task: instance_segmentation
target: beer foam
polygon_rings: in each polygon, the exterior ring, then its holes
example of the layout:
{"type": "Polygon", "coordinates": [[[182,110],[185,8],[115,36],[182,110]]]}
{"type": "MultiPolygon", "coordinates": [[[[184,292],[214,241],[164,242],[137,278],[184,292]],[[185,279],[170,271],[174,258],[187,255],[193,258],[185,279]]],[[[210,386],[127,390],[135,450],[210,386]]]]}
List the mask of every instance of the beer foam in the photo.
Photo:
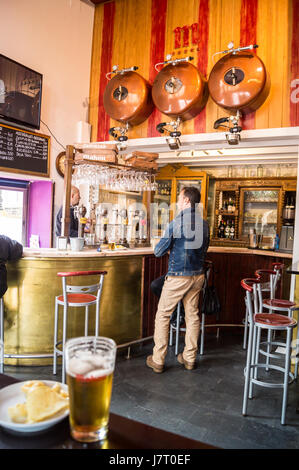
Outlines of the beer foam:
{"type": "Polygon", "coordinates": [[[91,354],[87,352],[87,353],[80,354],[80,357],[74,357],[69,360],[67,367],[67,373],[70,375],[75,376],[79,375],[85,378],[95,377],[99,377],[107,375],[113,373],[113,362],[110,357],[105,357],[98,355],[91,354]]]}

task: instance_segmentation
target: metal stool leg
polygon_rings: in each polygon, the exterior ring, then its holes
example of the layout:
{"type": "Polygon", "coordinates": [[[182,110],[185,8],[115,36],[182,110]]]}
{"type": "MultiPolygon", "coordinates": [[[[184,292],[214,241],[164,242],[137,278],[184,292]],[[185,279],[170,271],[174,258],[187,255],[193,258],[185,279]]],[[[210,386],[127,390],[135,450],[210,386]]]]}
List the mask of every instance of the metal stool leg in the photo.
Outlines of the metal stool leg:
{"type": "Polygon", "coordinates": [[[243,345],[243,349],[246,349],[247,340],[248,332],[248,308],[246,304],[246,312],[245,317],[244,330],[243,345]]]}
{"type": "Polygon", "coordinates": [[[201,325],[200,330],[201,328],[201,333],[200,350],[200,355],[203,355],[204,351],[204,344],[205,326],[205,315],[206,314],[202,313],[201,325]]]}
{"type": "Polygon", "coordinates": [[[291,328],[288,328],[287,331],[286,351],[285,356],[285,368],[284,375],[283,396],[282,412],[281,417],[281,424],[284,425],[285,423],[285,417],[287,404],[288,392],[289,375],[290,365],[290,360],[291,338],[292,332],[291,328]]]}
{"type": "Polygon", "coordinates": [[[99,334],[99,325],[100,321],[99,312],[99,302],[97,302],[96,305],[96,311],[95,316],[96,314],[95,323],[95,336],[98,336],[99,334]]]}
{"type": "Polygon", "coordinates": [[[177,312],[176,329],[176,339],[175,350],[175,354],[178,355],[179,340],[180,324],[180,320],[181,304],[181,300],[178,304],[177,308],[177,312]]]}
{"type": "Polygon", "coordinates": [[[267,339],[267,351],[266,362],[267,368],[266,366],[266,371],[269,371],[270,358],[269,355],[271,351],[272,337],[272,331],[270,330],[268,330],[267,339]]]}
{"type": "Polygon", "coordinates": [[[87,305],[85,308],[85,322],[84,335],[87,336],[88,336],[88,323],[89,309],[87,305]]]}
{"type": "Polygon", "coordinates": [[[63,328],[62,347],[62,383],[65,383],[65,360],[64,351],[66,339],[67,327],[67,314],[68,310],[67,305],[64,305],[63,318],[63,328]]]}
{"type": "Polygon", "coordinates": [[[57,371],[57,354],[56,349],[57,345],[58,325],[58,310],[59,306],[56,297],[55,300],[55,304],[54,323],[54,334],[53,361],[53,374],[56,375],[57,371]]]}
{"type": "Polygon", "coordinates": [[[250,322],[249,329],[249,334],[247,350],[246,366],[245,373],[245,383],[244,387],[243,404],[242,414],[246,417],[247,411],[248,398],[250,381],[251,371],[252,353],[253,333],[254,325],[250,322]]]}
{"type": "MultiPolygon", "coordinates": [[[[251,361],[251,365],[257,364],[258,362],[258,353],[260,341],[260,330],[261,329],[254,326],[253,331],[252,348],[251,361]]],[[[251,367],[250,376],[249,396],[249,400],[253,398],[253,384],[251,379],[253,378],[257,379],[257,367],[251,367]]]]}

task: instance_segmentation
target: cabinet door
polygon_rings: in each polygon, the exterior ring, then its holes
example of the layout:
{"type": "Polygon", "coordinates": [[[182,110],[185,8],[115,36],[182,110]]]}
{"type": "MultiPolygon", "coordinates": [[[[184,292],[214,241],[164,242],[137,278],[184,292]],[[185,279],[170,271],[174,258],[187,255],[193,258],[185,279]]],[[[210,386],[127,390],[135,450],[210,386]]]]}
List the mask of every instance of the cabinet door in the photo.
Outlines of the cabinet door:
{"type": "Polygon", "coordinates": [[[281,193],[280,189],[276,188],[264,188],[260,189],[254,188],[242,188],[240,196],[240,228],[239,232],[242,239],[247,239],[251,229],[255,229],[257,234],[262,234],[266,237],[273,237],[279,229],[278,225],[279,221],[278,216],[278,208],[280,207],[281,193]]]}
{"type": "Polygon", "coordinates": [[[151,232],[152,237],[161,237],[166,227],[166,225],[173,217],[171,210],[172,197],[173,191],[173,179],[164,179],[157,178],[156,180],[158,186],[153,198],[154,206],[152,207],[151,222],[151,232]]]}

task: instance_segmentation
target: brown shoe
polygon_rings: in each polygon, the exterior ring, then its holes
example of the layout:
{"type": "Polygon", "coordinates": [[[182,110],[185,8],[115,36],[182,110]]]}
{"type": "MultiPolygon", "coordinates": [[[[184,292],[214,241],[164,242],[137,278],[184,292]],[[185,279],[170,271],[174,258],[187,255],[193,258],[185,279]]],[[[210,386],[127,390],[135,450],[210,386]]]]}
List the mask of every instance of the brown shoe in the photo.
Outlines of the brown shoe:
{"type": "Polygon", "coordinates": [[[184,360],[182,353],[179,353],[177,357],[178,362],[183,365],[184,365],[185,369],[190,370],[194,369],[195,365],[195,363],[191,363],[187,361],[184,360]]]}
{"type": "Polygon", "coordinates": [[[160,365],[155,363],[152,358],[152,355],[151,355],[147,357],[146,361],[146,365],[150,368],[152,368],[154,372],[158,373],[162,373],[164,370],[164,365],[160,365]]]}

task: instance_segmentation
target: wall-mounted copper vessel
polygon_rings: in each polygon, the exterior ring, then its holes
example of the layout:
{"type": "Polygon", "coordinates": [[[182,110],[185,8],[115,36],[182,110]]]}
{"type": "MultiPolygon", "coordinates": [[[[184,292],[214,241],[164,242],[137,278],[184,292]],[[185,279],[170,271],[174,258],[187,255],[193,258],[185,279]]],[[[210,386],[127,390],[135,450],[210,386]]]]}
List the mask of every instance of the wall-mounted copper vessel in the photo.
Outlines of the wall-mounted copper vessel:
{"type": "Polygon", "coordinates": [[[159,72],[155,78],[152,89],[152,95],[155,106],[165,115],[175,118],[179,117],[182,121],[194,118],[204,107],[208,98],[208,89],[207,82],[198,69],[187,60],[193,58],[187,58],[186,60],[180,59],[169,63],[159,72]]]}
{"type": "Polygon", "coordinates": [[[135,126],[145,121],[153,111],[154,107],[151,95],[151,86],[142,76],[135,71],[139,67],[132,67],[132,68],[119,71],[117,67],[110,73],[117,73],[111,80],[109,80],[104,92],[103,99],[104,108],[107,114],[113,119],[122,123],[128,124],[131,126],[135,126]]]}
{"type": "Polygon", "coordinates": [[[221,58],[214,66],[209,76],[208,85],[210,94],[214,102],[221,107],[232,112],[239,110],[246,114],[256,110],[265,102],[270,90],[270,77],[262,60],[255,54],[249,51],[242,51],[229,53],[221,58]]]}

